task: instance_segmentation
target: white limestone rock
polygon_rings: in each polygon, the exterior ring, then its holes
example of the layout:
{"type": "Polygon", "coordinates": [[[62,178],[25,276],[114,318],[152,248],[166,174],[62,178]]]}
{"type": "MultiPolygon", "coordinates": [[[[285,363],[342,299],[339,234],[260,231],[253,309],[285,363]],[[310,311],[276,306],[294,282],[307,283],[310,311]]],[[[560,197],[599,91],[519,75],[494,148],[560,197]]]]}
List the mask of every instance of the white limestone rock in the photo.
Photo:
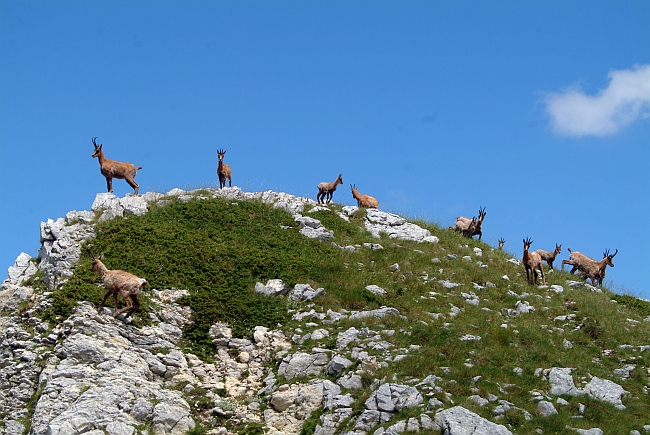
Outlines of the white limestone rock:
{"type": "Polygon", "coordinates": [[[417,225],[409,223],[403,218],[397,215],[380,211],[376,209],[368,209],[365,222],[366,229],[372,233],[375,237],[379,238],[381,233],[385,233],[389,237],[404,240],[412,240],[422,242],[438,243],[439,239],[435,236],[431,235],[430,231],[422,228],[417,225]]]}
{"type": "Polygon", "coordinates": [[[255,287],[255,291],[264,295],[269,296],[279,295],[283,295],[290,291],[291,287],[287,285],[280,279],[272,279],[267,281],[266,285],[258,282],[255,287]]]}
{"type": "Polygon", "coordinates": [[[300,352],[288,355],[282,360],[278,369],[278,375],[282,375],[288,380],[298,377],[314,375],[321,375],[329,361],[328,355],[322,352],[318,352],[310,354],[300,352]]]}
{"type": "Polygon", "coordinates": [[[19,285],[30,278],[37,273],[38,269],[33,258],[29,255],[23,252],[16,258],[16,259],[11,267],[8,268],[8,279],[10,284],[19,285]]]}
{"type": "Polygon", "coordinates": [[[439,412],[434,416],[434,421],[437,428],[442,429],[445,435],[513,435],[505,426],[496,424],[460,406],[455,406],[439,412]]]}
{"type": "Polygon", "coordinates": [[[405,408],[409,408],[423,404],[423,397],[415,387],[398,384],[382,384],[377,390],[372,393],[365,403],[366,409],[387,412],[397,412],[405,408]]]}
{"type": "Polygon", "coordinates": [[[294,301],[311,301],[325,292],[324,288],[319,288],[315,290],[308,284],[295,284],[294,289],[289,292],[288,299],[294,301]]]}
{"type": "Polygon", "coordinates": [[[384,296],[387,294],[386,290],[376,285],[369,285],[364,288],[367,290],[371,293],[376,294],[374,295],[384,296]]]}

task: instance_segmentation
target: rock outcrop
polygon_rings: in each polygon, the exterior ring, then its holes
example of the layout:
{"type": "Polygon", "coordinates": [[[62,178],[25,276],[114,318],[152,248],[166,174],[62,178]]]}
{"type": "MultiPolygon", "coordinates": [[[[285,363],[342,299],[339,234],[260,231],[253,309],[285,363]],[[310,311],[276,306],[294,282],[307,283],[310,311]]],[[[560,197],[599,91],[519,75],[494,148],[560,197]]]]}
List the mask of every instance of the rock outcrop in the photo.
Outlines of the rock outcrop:
{"type": "MultiPolygon", "coordinates": [[[[49,306],[53,291],[70,277],[81,255],[81,243],[94,237],[94,222],[146,213],[150,204],[215,197],[242,200],[257,199],[290,212],[303,235],[331,244],[335,234],[318,220],[302,213],[328,209],[308,199],[271,191],[250,193],[237,188],[191,192],[175,189],[167,194],[149,193],[135,197],[118,198],[111,194],[98,194],[90,211],[71,212],[62,218],[41,223],[38,259],[21,252],[0,289],[0,411],[3,418],[0,435],[29,434],[85,434],[98,435],[183,434],[205,421],[221,421],[210,433],[223,435],[236,433],[231,429],[254,424],[268,434],[299,434],[308,420],[317,435],[399,434],[435,429],[446,435],[512,434],[501,420],[509,412],[519,412],[527,422],[533,416],[506,400],[508,393],[500,387],[502,398],[478,391],[468,399],[469,408],[489,409],[493,422],[453,402],[455,398],[444,389],[458,381],[423,372],[421,379],[402,380],[376,376],[377,371],[397,363],[420,346],[401,347],[391,322],[408,318],[391,305],[387,291],[376,285],[367,285],[366,291],[387,305],[374,310],[325,310],[314,303],[328,290],[300,283],[291,288],[279,279],[257,284],[254,290],[270,297],[287,297],[292,303],[293,330],[256,327],[248,338],[234,337],[229,325],[217,322],[209,329],[215,356],[211,363],[204,362],[180,346],[184,329],[193,321],[190,309],[175,302],[188,292],[175,289],[153,289],[150,298],[156,307],[150,315],[151,325],[137,328],[121,317],[114,319],[107,307],[101,312],[90,302],[80,301],[71,316],[52,327],[39,319],[38,313],[49,306]],[[38,292],[25,283],[41,271],[48,291],[38,292]]],[[[624,410],[623,400],[629,393],[615,381],[592,377],[578,389],[572,377],[573,368],[553,367],[536,371],[548,385],[548,391],[530,391],[539,416],[548,419],[569,403],[562,398],[585,395],[624,410]]],[[[371,209],[366,212],[364,227],[377,238],[383,233],[394,239],[433,243],[439,242],[429,231],[392,214],[371,209]]],[[[503,308],[504,319],[531,316],[541,308],[523,299],[530,295],[511,292],[518,300],[514,308],[503,308]]],[[[480,292],[494,283],[474,283],[473,291],[459,291],[461,303],[474,308],[484,303],[480,292]]],[[[428,313],[433,318],[453,322],[465,310],[452,305],[443,313],[428,313]]],[[[424,280],[438,287],[452,291],[463,284],[426,276],[424,280]]],[[[345,220],[357,213],[357,207],[345,207],[336,215],[345,220]]],[[[626,380],[636,366],[629,364],[614,374],[626,380]]],[[[342,249],[385,249],[374,242],[342,249]]],[[[480,335],[466,334],[456,339],[462,342],[480,341],[480,335]]],[[[455,253],[449,253],[446,261],[460,261],[455,253]]],[[[393,264],[390,273],[400,273],[400,264],[393,264]]],[[[483,250],[472,250],[474,257],[483,257],[483,250]]],[[[559,321],[573,321],[567,315],[559,321]]]]}

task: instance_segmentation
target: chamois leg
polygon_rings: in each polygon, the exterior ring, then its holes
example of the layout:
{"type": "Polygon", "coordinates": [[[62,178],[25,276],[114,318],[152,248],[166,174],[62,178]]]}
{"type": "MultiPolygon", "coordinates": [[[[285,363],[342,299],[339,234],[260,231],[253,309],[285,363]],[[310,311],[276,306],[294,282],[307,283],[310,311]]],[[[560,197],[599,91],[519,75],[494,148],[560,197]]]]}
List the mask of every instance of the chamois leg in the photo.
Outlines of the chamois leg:
{"type": "Polygon", "coordinates": [[[140,304],[138,300],[137,295],[133,294],[135,295],[130,296],[132,297],[132,302],[134,302],[134,304],[128,312],[125,317],[129,317],[130,316],[135,312],[139,310],[140,306],[140,304]]]}
{"type": "Polygon", "coordinates": [[[102,308],[103,308],[106,301],[109,295],[114,292],[109,290],[105,295],[102,301],[102,302],[99,307],[98,311],[101,313],[102,308]]]}
{"type": "Polygon", "coordinates": [[[110,177],[106,177],[107,185],[108,192],[111,193],[113,192],[112,185],[112,178],[110,177]]]}
{"type": "Polygon", "coordinates": [[[114,293],[113,291],[114,301],[115,310],[113,316],[116,317],[119,313],[118,308],[118,298],[117,291],[115,291],[114,293]]]}
{"type": "Polygon", "coordinates": [[[232,187],[232,179],[230,176],[228,179],[229,183],[229,187],[232,187]]]}
{"type": "Polygon", "coordinates": [[[133,177],[127,177],[125,179],[130,186],[134,189],[134,191],[133,196],[138,195],[138,191],[139,187],[138,183],[136,183],[133,177]]]}

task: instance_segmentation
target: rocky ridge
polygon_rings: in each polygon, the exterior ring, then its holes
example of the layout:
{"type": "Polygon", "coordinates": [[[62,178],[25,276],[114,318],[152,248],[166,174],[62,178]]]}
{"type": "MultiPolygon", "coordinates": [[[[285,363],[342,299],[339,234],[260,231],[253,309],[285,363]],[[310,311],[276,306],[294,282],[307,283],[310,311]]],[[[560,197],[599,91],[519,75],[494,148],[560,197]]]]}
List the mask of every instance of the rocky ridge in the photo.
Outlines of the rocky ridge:
{"type": "MultiPolygon", "coordinates": [[[[100,314],[92,304],[81,301],[72,315],[52,328],[38,319],[38,311],[47,307],[50,294],[68,278],[80,256],[81,242],[94,237],[93,223],[131,214],[145,214],[149,203],[207,198],[216,196],[239,200],[258,199],[291,212],[303,235],[331,244],[332,234],[318,220],[303,214],[307,205],[316,209],[315,201],[277,192],[246,193],[237,188],[191,192],[175,189],[166,194],[150,193],[135,197],[118,198],[111,194],[98,194],[90,211],[70,212],[66,217],[41,223],[41,246],[37,260],[21,253],[0,289],[0,401],[4,424],[0,428],[0,434],[50,434],[185,434],[201,420],[214,418],[223,423],[211,433],[230,434],[232,428],[256,425],[271,434],[298,434],[313,412],[320,412],[314,434],[387,434],[436,430],[446,434],[482,433],[507,434],[512,432],[499,421],[506,412],[519,409],[525,419],[531,416],[503,397],[477,395],[471,399],[481,406],[492,407],[493,422],[455,404],[445,388],[451,380],[433,375],[404,381],[372,377],[377,368],[390,366],[418,348],[399,348],[390,342],[395,330],[358,328],[337,329],[340,320],[403,315],[393,307],[367,311],[320,311],[311,301],[326,290],[299,284],[292,289],[277,280],[257,284],[256,290],[265,294],[281,294],[302,304],[291,316],[303,325],[290,333],[256,327],[251,339],[234,337],[228,325],[216,323],[210,332],[215,350],[215,363],[207,364],[177,347],[184,327],[191,322],[191,311],[174,302],[187,292],[174,289],[156,289],[150,295],[156,306],[149,327],[137,328],[120,318],[114,320],[108,307],[100,314]],[[40,269],[49,291],[40,293],[25,284],[40,269]],[[317,347],[322,339],[335,339],[335,349],[317,347]],[[411,408],[410,419],[397,420],[394,413],[411,408]],[[446,404],[434,397],[434,392],[447,397],[446,404]],[[280,376],[289,383],[278,382],[280,376]]],[[[546,392],[531,391],[531,400],[538,402],[539,414],[551,416],[563,403],[561,395],[586,395],[624,409],[622,399],[628,394],[621,385],[611,380],[593,377],[580,388],[576,387],[569,368],[541,368],[534,374],[549,381],[546,392]]],[[[424,229],[390,213],[368,210],[365,226],[373,234],[385,233],[392,238],[434,243],[438,240],[424,229]]],[[[507,315],[525,315],[535,308],[523,296],[507,315]]],[[[360,246],[341,246],[340,249],[382,249],[381,245],[370,243],[360,246]]],[[[467,304],[481,303],[475,292],[463,292],[467,304]]],[[[453,319],[462,311],[453,306],[448,313],[430,313],[453,319]]],[[[339,217],[346,219],[357,211],[355,207],[345,207],[339,217]]],[[[444,281],[440,285],[454,289],[454,282],[444,281]]],[[[556,321],[568,325],[575,319],[565,318],[556,321]]],[[[480,335],[461,338],[480,341],[480,335]]]]}

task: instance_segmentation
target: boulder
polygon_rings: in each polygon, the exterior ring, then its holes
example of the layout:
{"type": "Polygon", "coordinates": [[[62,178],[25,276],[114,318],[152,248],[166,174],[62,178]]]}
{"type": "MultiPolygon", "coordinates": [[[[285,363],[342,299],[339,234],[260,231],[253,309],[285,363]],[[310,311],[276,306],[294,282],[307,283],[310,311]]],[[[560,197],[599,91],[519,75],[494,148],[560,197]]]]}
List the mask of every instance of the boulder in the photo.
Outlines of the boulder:
{"type": "Polygon", "coordinates": [[[364,288],[367,290],[371,293],[376,294],[374,295],[384,296],[387,294],[386,290],[376,285],[369,285],[364,288]]]}
{"type": "Polygon", "coordinates": [[[267,281],[266,285],[258,282],[255,287],[255,291],[264,295],[268,296],[279,295],[283,295],[287,293],[291,288],[287,285],[280,279],[272,279],[267,281]]]}
{"type": "Polygon", "coordinates": [[[370,410],[375,410],[385,412],[398,412],[403,409],[413,407],[423,403],[423,397],[415,387],[398,384],[382,384],[377,390],[372,393],[365,403],[366,408],[370,410]]]}
{"type": "Polygon", "coordinates": [[[496,424],[460,406],[454,406],[454,407],[446,409],[437,413],[434,418],[435,425],[442,430],[442,435],[513,435],[505,426],[496,424]]]}
{"type": "Polygon", "coordinates": [[[431,235],[430,231],[422,228],[417,225],[409,223],[403,218],[397,215],[380,211],[376,209],[368,209],[365,222],[366,229],[372,233],[375,237],[379,238],[382,233],[386,234],[391,238],[395,238],[403,240],[411,240],[421,242],[439,243],[439,239],[435,236],[431,235]]]}
{"type": "Polygon", "coordinates": [[[329,358],[327,354],[321,352],[317,352],[312,354],[302,353],[291,354],[285,357],[280,364],[278,371],[278,375],[283,375],[288,381],[296,377],[315,375],[321,375],[329,361],[329,358]]]}
{"type": "Polygon", "coordinates": [[[352,366],[353,362],[344,357],[340,356],[336,356],[326,365],[326,373],[330,375],[337,376],[343,371],[352,366]]]}
{"type": "Polygon", "coordinates": [[[626,409],[622,402],[622,397],[630,394],[619,385],[612,381],[595,377],[593,377],[589,383],[585,386],[584,391],[595,399],[609,403],[615,406],[617,409],[622,410],[626,409]]]}
{"type": "Polygon", "coordinates": [[[538,413],[543,417],[548,417],[553,415],[558,414],[558,412],[552,403],[544,400],[538,402],[538,413]]]}
{"type": "Polygon", "coordinates": [[[293,290],[290,291],[288,297],[289,300],[298,301],[311,301],[320,295],[324,293],[324,289],[319,287],[316,291],[308,284],[296,284],[293,290]]]}
{"type": "Polygon", "coordinates": [[[549,393],[553,395],[561,395],[578,396],[584,393],[576,388],[571,374],[573,370],[572,368],[556,368],[551,369],[548,375],[549,382],[552,384],[549,393]]]}

